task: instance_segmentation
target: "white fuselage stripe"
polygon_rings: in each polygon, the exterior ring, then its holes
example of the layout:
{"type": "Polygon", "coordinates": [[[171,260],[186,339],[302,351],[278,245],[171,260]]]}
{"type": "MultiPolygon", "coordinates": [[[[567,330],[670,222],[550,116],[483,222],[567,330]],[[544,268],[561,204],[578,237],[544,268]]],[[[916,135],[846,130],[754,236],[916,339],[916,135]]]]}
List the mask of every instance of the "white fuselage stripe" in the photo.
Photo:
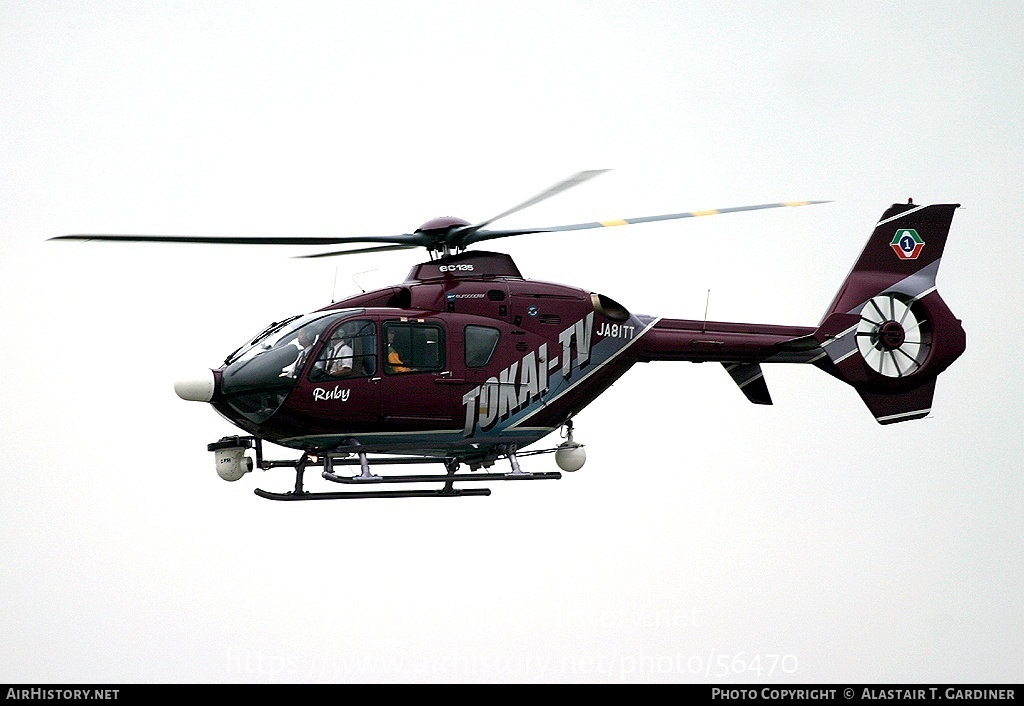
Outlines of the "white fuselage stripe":
{"type": "Polygon", "coordinates": [[[927,207],[926,205],[922,205],[912,209],[908,210],[884,220],[880,221],[876,224],[876,228],[884,224],[897,219],[907,216],[927,207]]]}
{"type": "Polygon", "coordinates": [[[823,343],[822,346],[824,348],[842,339],[857,329],[860,323],[855,324],[842,332],[838,334],[833,336],[828,340],[823,343]]]}
{"type": "Polygon", "coordinates": [[[893,421],[898,419],[930,413],[930,407],[924,409],[891,415],[876,417],[877,422],[893,421]]]}
{"type": "Polygon", "coordinates": [[[512,429],[518,427],[543,409],[548,405],[554,402],[594,374],[606,365],[611,362],[637,342],[641,338],[664,317],[657,317],[649,324],[636,336],[625,345],[602,362],[570,384],[567,388],[548,400],[543,400],[534,411],[507,427],[507,429],[512,429]]]}

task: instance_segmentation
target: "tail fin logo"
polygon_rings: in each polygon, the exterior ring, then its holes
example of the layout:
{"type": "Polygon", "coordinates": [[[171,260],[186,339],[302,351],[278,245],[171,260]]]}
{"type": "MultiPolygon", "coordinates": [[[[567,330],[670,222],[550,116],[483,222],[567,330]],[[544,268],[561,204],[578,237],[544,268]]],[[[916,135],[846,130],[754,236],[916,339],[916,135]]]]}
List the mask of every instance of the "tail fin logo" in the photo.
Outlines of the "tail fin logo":
{"type": "Polygon", "coordinates": [[[915,229],[898,229],[891,242],[891,246],[898,257],[902,260],[913,260],[918,258],[925,244],[923,240],[915,229]]]}

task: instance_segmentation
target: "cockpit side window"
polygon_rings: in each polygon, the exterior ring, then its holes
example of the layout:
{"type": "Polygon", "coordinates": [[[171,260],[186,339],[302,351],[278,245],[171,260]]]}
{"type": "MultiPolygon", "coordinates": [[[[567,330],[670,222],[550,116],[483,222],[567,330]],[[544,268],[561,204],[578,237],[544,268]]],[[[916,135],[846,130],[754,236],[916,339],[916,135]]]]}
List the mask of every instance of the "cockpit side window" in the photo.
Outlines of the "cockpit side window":
{"type": "Polygon", "coordinates": [[[384,324],[384,333],[387,346],[384,363],[385,371],[389,373],[402,373],[441,370],[445,367],[445,337],[443,328],[440,324],[416,322],[390,322],[384,324]]]}
{"type": "Polygon", "coordinates": [[[500,331],[496,328],[474,325],[468,325],[465,329],[464,339],[465,343],[465,365],[470,368],[476,368],[485,366],[490,362],[500,337],[500,331]]]}
{"type": "Polygon", "coordinates": [[[317,381],[355,377],[369,377],[377,372],[376,351],[376,324],[369,320],[344,321],[331,334],[322,347],[318,356],[309,373],[309,380],[317,381]]]}

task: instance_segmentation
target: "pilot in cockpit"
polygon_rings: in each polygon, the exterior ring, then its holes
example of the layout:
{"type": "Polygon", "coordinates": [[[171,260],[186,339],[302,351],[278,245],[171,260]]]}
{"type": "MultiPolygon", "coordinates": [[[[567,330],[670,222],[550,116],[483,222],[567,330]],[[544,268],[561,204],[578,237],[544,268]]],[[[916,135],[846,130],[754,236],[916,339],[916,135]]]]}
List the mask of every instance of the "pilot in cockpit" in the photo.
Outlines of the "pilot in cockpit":
{"type": "Polygon", "coordinates": [[[315,344],[318,336],[317,332],[309,327],[306,327],[299,332],[296,341],[298,352],[295,362],[290,368],[282,374],[292,377],[297,376],[301,371],[305,363],[308,359],[315,344]]]}
{"type": "Polygon", "coordinates": [[[327,368],[327,373],[332,376],[346,376],[351,374],[353,366],[353,349],[350,339],[339,331],[332,339],[329,345],[330,349],[327,368]]]}

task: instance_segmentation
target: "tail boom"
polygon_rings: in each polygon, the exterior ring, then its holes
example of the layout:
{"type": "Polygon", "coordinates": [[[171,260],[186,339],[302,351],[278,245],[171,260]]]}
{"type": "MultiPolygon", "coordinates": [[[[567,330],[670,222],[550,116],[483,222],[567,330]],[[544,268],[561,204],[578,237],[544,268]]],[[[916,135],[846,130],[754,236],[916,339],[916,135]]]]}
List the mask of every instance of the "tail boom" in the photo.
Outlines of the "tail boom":
{"type": "MultiPolygon", "coordinates": [[[[662,318],[644,336],[639,343],[639,362],[661,361],[720,362],[726,363],[783,362],[808,362],[804,360],[780,360],[787,353],[786,346],[798,339],[803,339],[815,333],[816,328],[758,324],[715,322],[662,318]]],[[[802,353],[802,351],[787,351],[791,353],[802,353]]]]}
{"type": "Polygon", "coordinates": [[[772,400],[760,366],[762,362],[785,363],[808,363],[825,356],[813,335],[816,329],[809,327],[699,321],[675,319],[661,319],[641,338],[638,353],[638,362],[660,361],[720,362],[749,401],[761,405],[772,405],[772,400]]]}

